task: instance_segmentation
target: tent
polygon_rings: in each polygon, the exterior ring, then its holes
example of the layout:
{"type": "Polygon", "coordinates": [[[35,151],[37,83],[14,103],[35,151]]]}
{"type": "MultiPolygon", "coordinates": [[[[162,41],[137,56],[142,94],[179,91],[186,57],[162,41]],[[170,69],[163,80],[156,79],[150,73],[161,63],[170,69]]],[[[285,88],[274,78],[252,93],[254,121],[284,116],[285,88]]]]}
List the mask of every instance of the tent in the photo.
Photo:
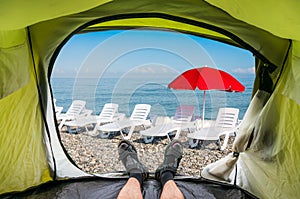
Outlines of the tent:
{"type": "MultiPolygon", "coordinates": [[[[37,186],[42,188],[34,193],[43,195],[49,187],[62,187],[65,179],[73,179],[73,189],[77,184],[77,179],[85,178],[93,180],[84,183],[96,183],[98,187],[107,187],[108,183],[113,183],[116,191],[122,181],[115,179],[111,181],[104,178],[95,178],[79,169],[64,151],[57,132],[51,88],[49,83],[54,62],[62,47],[73,35],[82,31],[97,31],[113,29],[128,29],[136,27],[168,29],[213,39],[243,48],[252,52],[256,59],[256,76],[252,99],[245,122],[235,145],[235,153],[206,169],[201,180],[180,180],[182,186],[196,187],[201,184],[203,179],[210,179],[209,183],[230,183],[219,187],[230,191],[232,185],[244,194],[264,198],[298,198],[300,194],[300,174],[297,169],[300,164],[300,134],[298,118],[300,118],[300,36],[297,32],[300,28],[300,18],[298,10],[300,2],[295,0],[274,2],[269,0],[263,1],[254,0],[250,1],[184,0],[163,1],[151,0],[136,1],[132,0],[116,0],[32,1],[13,0],[1,2],[0,11],[0,125],[0,193],[5,195],[24,191],[37,186]],[[228,168],[219,174],[220,168],[228,168]]],[[[77,193],[84,192],[84,188],[77,187],[77,193]]],[[[83,187],[93,187],[95,184],[83,187]]],[[[103,199],[105,192],[101,192],[103,199]]]]}

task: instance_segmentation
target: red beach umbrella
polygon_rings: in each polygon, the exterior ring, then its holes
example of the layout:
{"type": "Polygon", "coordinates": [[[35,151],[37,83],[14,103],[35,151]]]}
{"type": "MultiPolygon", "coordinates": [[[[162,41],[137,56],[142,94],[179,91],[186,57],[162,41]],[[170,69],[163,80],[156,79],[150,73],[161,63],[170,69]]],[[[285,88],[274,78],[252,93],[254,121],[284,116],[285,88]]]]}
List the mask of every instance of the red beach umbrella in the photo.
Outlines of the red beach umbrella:
{"type": "Polygon", "coordinates": [[[229,92],[242,92],[246,89],[240,82],[227,72],[217,69],[205,66],[205,67],[191,69],[183,73],[176,78],[170,83],[169,82],[168,88],[172,88],[176,90],[194,90],[197,88],[204,91],[203,105],[202,116],[203,117],[202,121],[204,121],[205,104],[206,90],[219,90],[229,92]]]}

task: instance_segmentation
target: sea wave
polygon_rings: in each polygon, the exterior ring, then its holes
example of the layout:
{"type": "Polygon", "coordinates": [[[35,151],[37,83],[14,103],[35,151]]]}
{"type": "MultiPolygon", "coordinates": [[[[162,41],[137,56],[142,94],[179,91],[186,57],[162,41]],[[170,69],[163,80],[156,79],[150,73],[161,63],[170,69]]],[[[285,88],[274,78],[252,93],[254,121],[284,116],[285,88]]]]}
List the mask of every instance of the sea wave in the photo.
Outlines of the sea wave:
{"type": "MultiPolygon", "coordinates": [[[[154,115],[160,115],[173,116],[176,110],[179,105],[195,105],[195,115],[202,116],[203,96],[203,91],[197,90],[193,91],[185,90],[172,90],[167,88],[167,79],[155,80],[155,82],[150,82],[133,79],[122,80],[114,78],[105,78],[98,80],[86,78],[77,79],[73,78],[51,78],[51,86],[57,106],[61,106],[64,107],[63,112],[66,112],[73,100],[77,99],[84,100],[87,102],[86,108],[92,109],[96,115],[101,111],[105,103],[109,103],[111,102],[119,104],[119,112],[122,112],[130,116],[135,104],[144,103],[152,105],[151,114],[154,115]]],[[[239,118],[241,119],[246,111],[252,96],[253,81],[253,77],[244,77],[239,79],[246,88],[243,93],[230,93],[219,91],[208,91],[206,96],[205,105],[205,118],[207,119],[216,118],[217,113],[219,108],[224,107],[232,107],[239,108],[240,110],[239,118]]]]}

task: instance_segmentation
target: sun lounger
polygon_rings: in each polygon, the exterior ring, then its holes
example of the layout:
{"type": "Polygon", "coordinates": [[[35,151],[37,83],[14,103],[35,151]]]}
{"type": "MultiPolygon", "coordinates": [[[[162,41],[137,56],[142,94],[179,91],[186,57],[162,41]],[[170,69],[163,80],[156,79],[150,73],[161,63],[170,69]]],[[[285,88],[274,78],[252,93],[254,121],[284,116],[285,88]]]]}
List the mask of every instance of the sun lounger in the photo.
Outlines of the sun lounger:
{"type": "Polygon", "coordinates": [[[117,104],[112,103],[109,103],[105,104],[102,110],[99,115],[94,115],[84,116],[80,115],[78,116],[73,120],[65,122],[64,126],[67,126],[68,132],[72,133],[77,132],[80,127],[84,127],[87,133],[89,131],[87,127],[89,126],[87,125],[95,124],[94,130],[92,131],[92,135],[96,133],[97,129],[98,126],[112,122],[113,122],[122,118],[122,114],[118,114],[118,109],[119,105],[117,104]],[[75,127],[75,131],[71,129],[75,127]]]}
{"type": "Polygon", "coordinates": [[[125,140],[126,139],[130,139],[133,132],[136,126],[143,126],[143,127],[151,125],[151,124],[147,118],[150,112],[151,106],[152,105],[144,104],[137,104],[134,109],[129,119],[127,118],[97,127],[97,128],[100,132],[100,136],[101,138],[105,138],[109,137],[111,132],[115,132],[119,131],[125,140]],[[128,129],[129,128],[130,129],[127,136],[124,136],[123,131],[124,129],[128,129]]]}
{"type": "Polygon", "coordinates": [[[85,109],[86,102],[81,100],[74,100],[69,108],[65,114],[61,114],[57,116],[57,120],[61,122],[60,123],[58,127],[59,130],[61,130],[64,125],[66,121],[74,120],[77,117],[81,115],[82,116],[86,116],[91,115],[93,111],[91,110],[85,109]]]}
{"type": "Polygon", "coordinates": [[[193,122],[191,122],[194,112],[194,106],[184,105],[178,107],[174,116],[171,120],[172,121],[167,121],[162,123],[156,124],[156,122],[155,121],[155,125],[148,129],[140,131],[140,133],[143,137],[145,143],[149,143],[153,141],[154,137],[166,137],[170,140],[171,140],[170,135],[173,135],[175,132],[175,139],[179,138],[180,134],[180,132],[184,129],[188,129],[194,126],[193,122]]]}
{"type": "Polygon", "coordinates": [[[220,150],[224,150],[226,148],[228,141],[230,135],[236,131],[238,120],[239,109],[233,108],[220,108],[217,117],[216,122],[211,125],[212,126],[202,128],[202,126],[197,128],[194,132],[190,133],[189,132],[187,136],[189,139],[189,144],[191,148],[195,148],[199,144],[199,140],[204,141],[217,141],[218,146],[220,150]],[[222,146],[221,147],[221,142],[220,138],[222,135],[226,135],[225,136],[222,146]]]}

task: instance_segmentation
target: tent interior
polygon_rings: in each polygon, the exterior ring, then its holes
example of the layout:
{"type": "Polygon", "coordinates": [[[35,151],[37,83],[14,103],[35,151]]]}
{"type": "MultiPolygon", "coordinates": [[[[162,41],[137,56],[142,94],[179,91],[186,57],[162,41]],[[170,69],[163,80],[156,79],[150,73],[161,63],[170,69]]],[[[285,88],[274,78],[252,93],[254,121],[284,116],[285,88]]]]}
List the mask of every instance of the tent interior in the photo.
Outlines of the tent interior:
{"type": "MultiPolygon", "coordinates": [[[[186,176],[176,176],[176,182],[187,198],[297,198],[300,194],[300,175],[297,168],[300,162],[299,148],[300,144],[298,119],[300,115],[299,76],[299,43],[300,39],[297,33],[300,25],[297,8],[300,4],[294,0],[288,3],[279,2],[275,5],[270,1],[248,1],[220,2],[215,0],[199,1],[184,1],[180,0],[159,2],[154,0],[132,1],[117,0],[113,1],[104,0],[74,1],[70,7],[69,1],[41,2],[6,1],[0,9],[2,14],[0,26],[0,107],[0,180],[0,197],[9,198],[25,197],[30,198],[53,198],[57,197],[70,198],[115,198],[128,177],[122,173],[114,173],[99,175],[91,175],[78,168],[66,152],[61,142],[56,124],[53,97],[50,81],[54,63],[61,49],[74,34],[84,32],[141,28],[173,30],[219,41],[249,50],[255,57],[256,78],[253,87],[253,97],[241,125],[233,146],[233,153],[207,167],[202,173],[202,178],[194,178],[186,176]]],[[[150,178],[143,186],[143,194],[145,198],[158,198],[161,191],[157,182],[150,178]]]]}

